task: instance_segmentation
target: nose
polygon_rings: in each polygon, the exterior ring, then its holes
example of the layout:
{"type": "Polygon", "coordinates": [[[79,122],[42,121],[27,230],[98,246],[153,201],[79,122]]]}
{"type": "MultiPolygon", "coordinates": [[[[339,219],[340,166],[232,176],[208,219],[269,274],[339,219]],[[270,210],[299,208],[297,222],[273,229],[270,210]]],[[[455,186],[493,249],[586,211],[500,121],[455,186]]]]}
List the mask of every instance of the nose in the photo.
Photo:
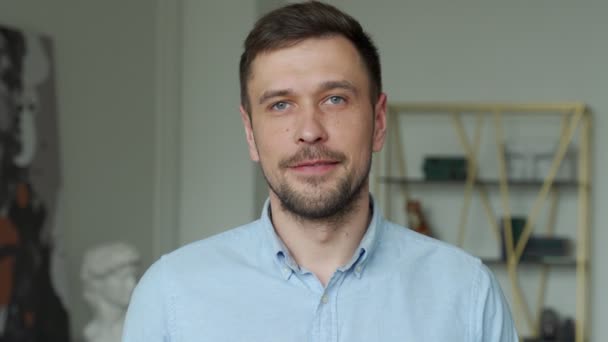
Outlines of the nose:
{"type": "Polygon", "coordinates": [[[298,126],[296,132],[297,143],[312,144],[327,141],[328,136],[323,119],[323,113],[315,107],[310,107],[302,112],[298,119],[298,126]]]}

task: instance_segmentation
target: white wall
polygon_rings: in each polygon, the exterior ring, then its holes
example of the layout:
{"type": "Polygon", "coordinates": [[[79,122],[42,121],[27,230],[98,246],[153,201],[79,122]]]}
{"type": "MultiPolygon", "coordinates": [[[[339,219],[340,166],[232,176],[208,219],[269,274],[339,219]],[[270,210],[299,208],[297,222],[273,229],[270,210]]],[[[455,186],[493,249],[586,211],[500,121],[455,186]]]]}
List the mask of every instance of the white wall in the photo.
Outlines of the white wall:
{"type": "Polygon", "coordinates": [[[108,1],[86,2],[63,0],[49,2],[29,0],[0,1],[0,23],[47,34],[54,40],[55,52],[59,121],[64,192],[63,214],[65,221],[64,232],[68,261],[68,278],[71,291],[69,306],[73,331],[79,334],[83,325],[90,317],[88,310],[81,298],[79,272],[82,255],[85,249],[100,242],[118,239],[129,241],[139,248],[143,256],[143,266],[147,266],[153,258],[151,227],[153,223],[154,159],[154,89],[155,3],[148,1],[108,1]]]}
{"type": "Polygon", "coordinates": [[[608,27],[605,17],[608,7],[605,2],[527,1],[520,0],[503,2],[464,0],[459,1],[439,0],[435,1],[419,0],[399,1],[333,0],[332,2],[357,18],[372,35],[381,51],[385,89],[393,102],[416,101],[496,101],[519,102],[582,101],[590,105],[594,111],[592,213],[592,240],[591,311],[592,341],[602,341],[608,334],[608,327],[604,323],[608,313],[608,297],[603,293],[608,286],[608,268],[602,265],[608,257],[608,251],[603,246],[603,242],[608,240],[608,230],[604,229],[604,224],[608,219],[608,212],[602,210],[608,202],[608,181],[603,176],[608,168],[608,157],[602,148],[608,145],[608,138],[602,133],[608,130],[608,96],[608,69],[604,66],[608,58],[608,45],[605,38],[608,27]]]}
{"type": "Polygon", "coordinates": [[[249,159],[243,130],[238,110],[239,100],[238,63],[244,38],[252,26],[256,16],[255,1],[232,1],[212,2],[186,0],[183,5],[184,37],[183,43],[182,116],[182,156],[180,184],[181,189],[178,238],[181,244],[200,239],[250,221],[254,218],[254,164],[249,159]]]}

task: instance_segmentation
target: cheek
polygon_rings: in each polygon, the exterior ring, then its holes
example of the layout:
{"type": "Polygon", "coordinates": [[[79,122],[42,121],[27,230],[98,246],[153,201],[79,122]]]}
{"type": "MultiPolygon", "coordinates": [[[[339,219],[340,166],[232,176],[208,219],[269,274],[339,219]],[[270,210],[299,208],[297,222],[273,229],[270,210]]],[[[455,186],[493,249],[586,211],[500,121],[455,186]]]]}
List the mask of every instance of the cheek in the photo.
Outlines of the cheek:
{"type": "Polygon", "coordinates": [[[287,124],[282,124],[278,123],[271,123],[259,124],[255,126],[253,131],[258,153],[262,155],[261,159],[272,154],[280,154],[282,150],[287,148],[292,140],[292,136],[291,136],[293,128],[287,124]]]}
{"type": "Polygon", "coordinates": [[[332,131],[331,136],[335,137],[335,141],[340,144],[345,148],[354,148],[369,147],[372,140],[373,128],[370,121],[366,121],[359,119],[348,120],[342,119],[336,119],[332,125],[332,131]]]}

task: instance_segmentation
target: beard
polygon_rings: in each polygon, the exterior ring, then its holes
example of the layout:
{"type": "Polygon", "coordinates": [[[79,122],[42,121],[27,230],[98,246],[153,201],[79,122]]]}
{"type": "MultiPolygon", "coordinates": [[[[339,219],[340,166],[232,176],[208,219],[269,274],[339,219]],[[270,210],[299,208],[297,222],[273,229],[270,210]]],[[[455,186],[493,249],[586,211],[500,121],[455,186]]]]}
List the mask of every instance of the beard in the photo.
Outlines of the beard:
{"type": "MultiPolygon", "coordinates": [[[[284,178],[280,179],[271,179],[262,164],[262,171],[270,189],[274,192],[279,199],[283,210],[289,213],[297,219],[302,219],[312,221],[329,221],[336,222],[340,221],[354,209],[358,199],[362,196],[367,183],[371,166],[371,157],[361,171],[351,170],[333,186],[322,186],[330,180],[330,175],[304,178],[301,182],[308,188],[304,190],[298,190],[284,178]]],[[[327,159],[336,161],[342,164],[347,160],[346,156],[342,153],[333,151],[321,146],[307,146],[299,151],[292,157],[284,159],[279,162],[279,170],[285,170],[303,160],[312,159],[327,159]]]]}

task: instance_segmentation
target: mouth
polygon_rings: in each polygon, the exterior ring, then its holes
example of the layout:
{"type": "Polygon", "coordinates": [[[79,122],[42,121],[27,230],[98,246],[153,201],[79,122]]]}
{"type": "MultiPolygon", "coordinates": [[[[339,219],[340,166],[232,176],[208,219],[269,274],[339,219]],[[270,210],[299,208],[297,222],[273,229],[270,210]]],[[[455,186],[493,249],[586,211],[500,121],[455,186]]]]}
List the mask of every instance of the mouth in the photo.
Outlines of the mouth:
{"type": "Polygon", "coordinates": [[[290,169],[299,173],[312,175],[317,174],[323,174],[332,171],[341,163],[336,160],[306,160],[304,161],[300,161],[290,166],[290,169]]]}

